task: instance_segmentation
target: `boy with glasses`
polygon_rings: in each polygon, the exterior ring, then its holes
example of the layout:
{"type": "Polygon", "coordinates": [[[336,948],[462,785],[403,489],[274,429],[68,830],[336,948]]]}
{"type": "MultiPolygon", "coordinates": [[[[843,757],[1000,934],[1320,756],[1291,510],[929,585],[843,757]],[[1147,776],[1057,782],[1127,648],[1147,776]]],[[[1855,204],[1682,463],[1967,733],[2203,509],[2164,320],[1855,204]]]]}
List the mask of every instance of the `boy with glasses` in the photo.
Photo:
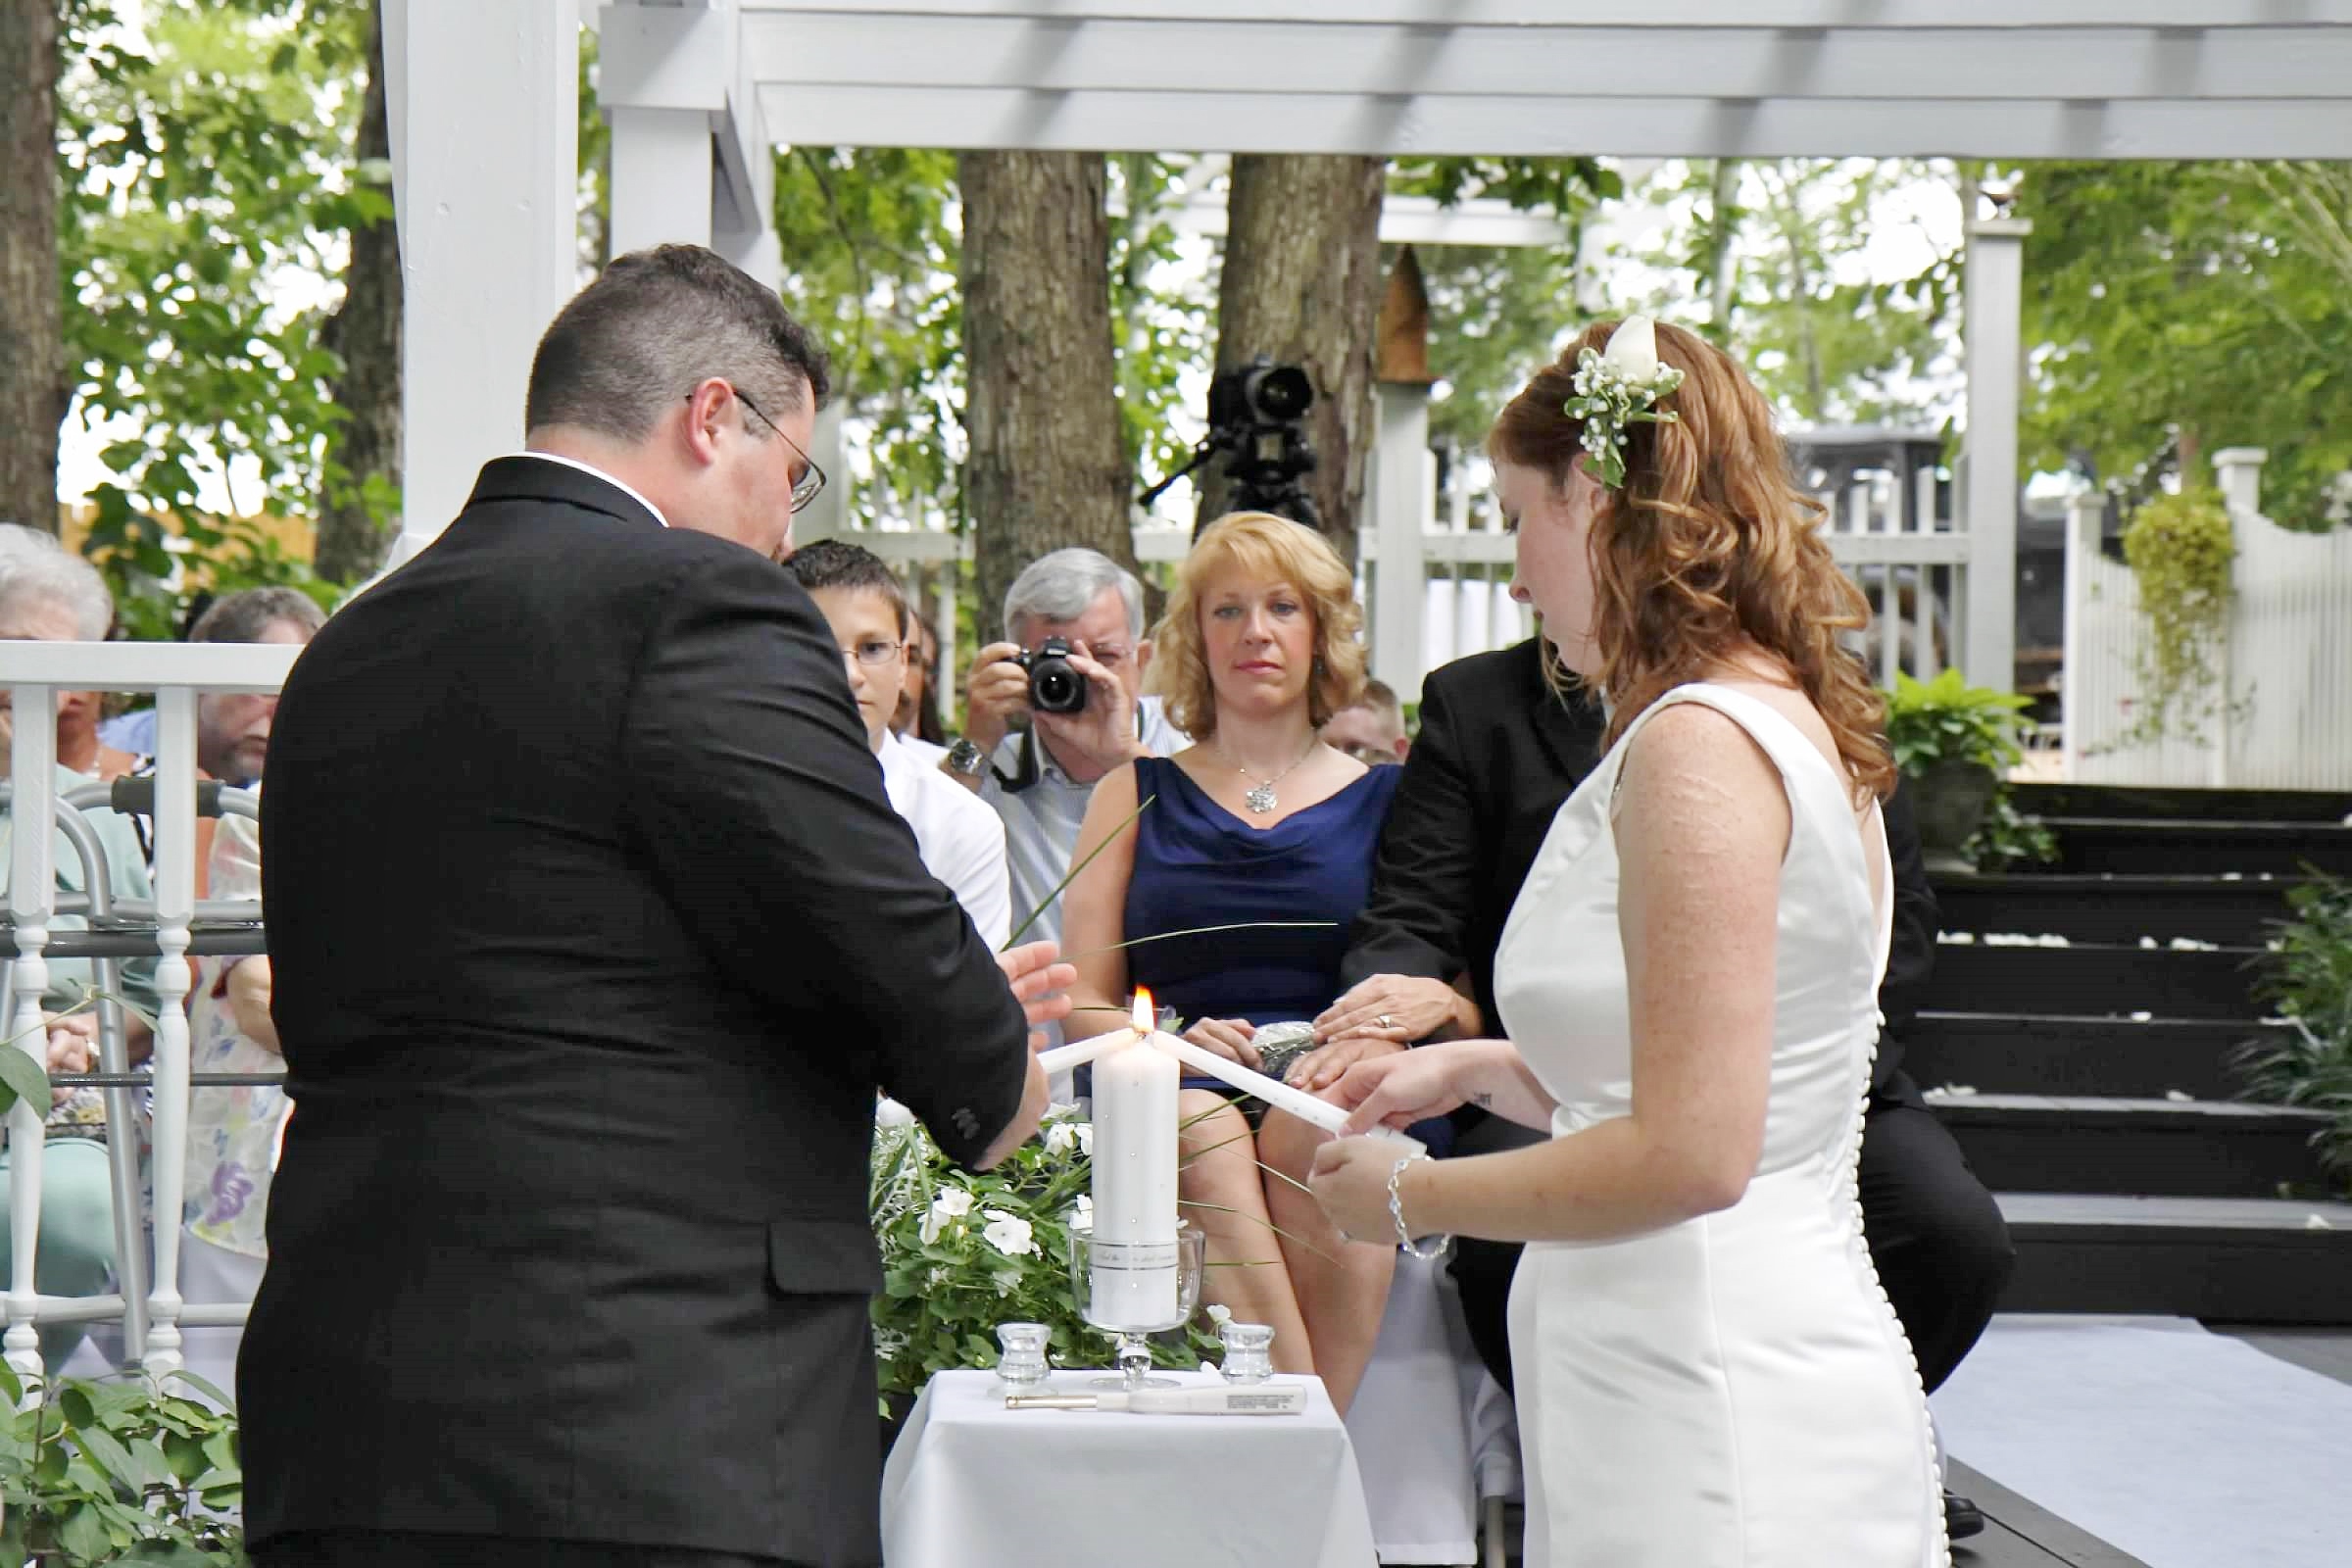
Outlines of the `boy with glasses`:
{"type": "Polygon", "coordinates": [[[991,948],[1003,948],[1011,924],[1004,829],[995,810],[915,756],[891,727],[906,678],[913,620],[897,578],[881,560],[859,546],[830,538],[798,550],[785,566],[809,594],[840,646],[852,697],[882,768],[891,805],[913,829],[924,866],[953,892],[991,948]]]}

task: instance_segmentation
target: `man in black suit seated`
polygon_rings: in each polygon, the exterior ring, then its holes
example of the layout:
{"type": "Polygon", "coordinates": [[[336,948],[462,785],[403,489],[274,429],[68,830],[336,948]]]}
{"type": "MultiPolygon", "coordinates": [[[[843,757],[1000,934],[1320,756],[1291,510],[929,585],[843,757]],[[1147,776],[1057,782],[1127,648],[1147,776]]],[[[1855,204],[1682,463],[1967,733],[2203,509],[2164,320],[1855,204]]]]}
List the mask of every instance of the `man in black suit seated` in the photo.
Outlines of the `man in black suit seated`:
{"type": "MultiPolygon", "coordinates": [[[[1505,650],[1464,658],[1429,674],[1424,684],[1419,726],[1382,840],[1370,903],[1355,924],[1341,977],[1350,988],[1317,1022],[1318,1038],[1333,1044],[1301,1066],[1310,1087],[1333,1081],[1357,1054],[1423,1041],[1445,1029],[1464,978],[1490,1031],[1501,1032],[1494,995],[1494,959],[1504,923],[1559,806],[1598,761],[1604,723],[1598,705],[1560,697],[1548,683],[1538,637],[1505,650]]],[[[1858,1183],[1871,1253],[1932,1393],[1959,1363],[1986,1325],[2015,1258],[1998,1207],[1900,1067],[1900,1033],[1915,1016],[1934,962],[1937,918],[1908,797],[1900,786],[1884,809],[1896,883],[1892,948],[1880,998],[1885,1022],[1869,1095],[1858,1183]]],[[[1460,1237],[1451,1266],[1473,1341],[1497,1381],[1511,1386],[1506,1302],[1520,1246],[1460,1237]]],[[[1536,1140],[1543,1135],[1468,1107],[1457,1113],[1457,1153],[1477,1153],[1536,1140]]],[[[1975,1507],[1955,1497],[1946,1506],[1955,1537],[1983,1529],[1975,1507]]]]}
{"type": "Polygon", "coordinates": [[[772,294],[706,249],[678,246],[621,257],[549,326],[531,368],[524,453],[491,462],[447,533],[330,620],[285,683],[266,769],[263,879],[292,1114],[270,1200],[268,1262],[239,1365],[249,1543],[258,1564],[878,1565],[878,1446],[868,1299],[882,1278],[866,1207],[876,1086],[914,1108],[952,1158],[988,1165],[1031,1133],[1046,1102],[1028,1029],[1067,1008],[1050,944],[993,956],[889,804],[826,620],[776,561],[823,477],[807,453],[826,383],[823,354],[772,294]]]}

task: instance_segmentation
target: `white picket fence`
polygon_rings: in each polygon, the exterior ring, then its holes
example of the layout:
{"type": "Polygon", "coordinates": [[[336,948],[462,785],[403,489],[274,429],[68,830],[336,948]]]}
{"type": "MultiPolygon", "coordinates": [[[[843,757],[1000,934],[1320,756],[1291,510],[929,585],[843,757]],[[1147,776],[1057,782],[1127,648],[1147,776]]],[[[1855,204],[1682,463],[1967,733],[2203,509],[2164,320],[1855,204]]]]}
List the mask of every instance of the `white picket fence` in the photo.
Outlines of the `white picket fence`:
{"type": "Polygon", "coordinates": [[[2227,697],[2199,738],[2125,743],[2144,709],[2137,666],[2146,632],[2132,572],[2100,552],[2101,508],[2097,496],[2081,499],[2070,512],[2067,542],[2067,606],[2064,676],[2064,750],[2071,781],[2166,786],[2352,790],[2352,528],[2317,535],[2282,529],[2258,514],[2260,450],[2232,448],[2214,459],[2236,526],[2235,607],[2220,666],[2227,697]]]}

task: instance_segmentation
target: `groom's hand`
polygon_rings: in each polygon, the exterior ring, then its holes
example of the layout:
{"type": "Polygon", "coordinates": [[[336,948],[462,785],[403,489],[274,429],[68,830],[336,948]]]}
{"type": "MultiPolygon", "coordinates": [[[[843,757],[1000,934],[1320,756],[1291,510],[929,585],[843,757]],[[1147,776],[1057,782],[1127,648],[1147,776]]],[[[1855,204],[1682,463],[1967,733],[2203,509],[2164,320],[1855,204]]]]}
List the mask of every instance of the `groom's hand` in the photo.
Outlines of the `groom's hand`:
{"type": "Polygon", "coordinates": [[[996,956],[1015,999],[1021,1002],[1031,1028],[1030,1045],[1033,1051],[1045,1048],[1048,1042],[1037,1026],[1068,1016],[1072,1004],[1066,990],[1076,982],[1076,972],[1072,964],[1057,961],[1058,946],[1051,940],[1022,945],[996,956]]]}

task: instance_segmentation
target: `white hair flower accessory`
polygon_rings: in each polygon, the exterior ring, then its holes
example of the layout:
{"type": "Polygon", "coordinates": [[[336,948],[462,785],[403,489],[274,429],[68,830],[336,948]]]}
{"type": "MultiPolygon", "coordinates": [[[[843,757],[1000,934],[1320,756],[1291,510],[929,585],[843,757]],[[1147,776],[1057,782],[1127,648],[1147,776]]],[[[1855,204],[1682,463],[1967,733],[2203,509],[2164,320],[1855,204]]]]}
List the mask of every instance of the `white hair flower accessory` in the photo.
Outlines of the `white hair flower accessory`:
{"type": "Polygon", "coordinates": [[[1629,316],[1618,325],[1604,353],[1588,347],[1580,351],[1574,381],[1575,395],[1563,403],[1563,414],[1583,422],[1582,443],[1592,460],[1595,478],[1607,488],[1621,488],[1625,481],[1626,426],[1641,422],[1675,422],[1678,416],[1655,406],[1679,387],[1686,372],[1661,363],[1657,354],[1654,321],[1645,316],[1629,316]]]}

